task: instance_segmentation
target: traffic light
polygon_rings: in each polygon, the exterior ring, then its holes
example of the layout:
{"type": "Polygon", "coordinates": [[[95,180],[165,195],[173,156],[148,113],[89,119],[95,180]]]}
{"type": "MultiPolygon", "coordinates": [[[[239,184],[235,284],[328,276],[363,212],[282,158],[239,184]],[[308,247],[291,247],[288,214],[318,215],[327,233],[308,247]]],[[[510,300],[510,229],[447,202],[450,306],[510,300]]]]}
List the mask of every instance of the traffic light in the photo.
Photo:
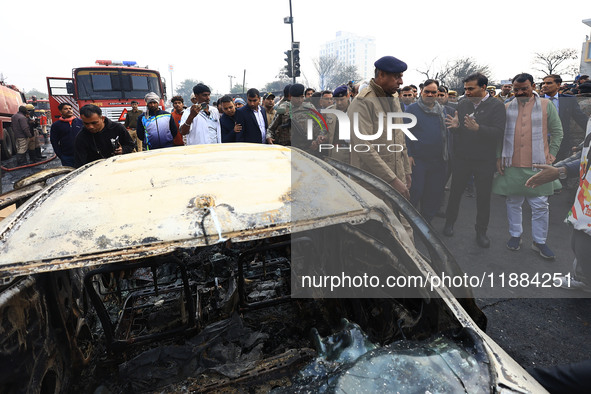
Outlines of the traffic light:
{"type": "Polygon", "coordinates": [[[292,42],[292,64],[293,76],[298,78],[301,74],[300,67],[300,55],[299,42],[292,42]]]}
{"type": "Polygon", "coordinates": [[[292,64],[292,50],[289,50],[284,52],[286,54],[286,58],[284,59],[287,63],[286,67],[287,71],[287,76],[291,78],[293,77],[292,69],[293,71],[292,64]]]}

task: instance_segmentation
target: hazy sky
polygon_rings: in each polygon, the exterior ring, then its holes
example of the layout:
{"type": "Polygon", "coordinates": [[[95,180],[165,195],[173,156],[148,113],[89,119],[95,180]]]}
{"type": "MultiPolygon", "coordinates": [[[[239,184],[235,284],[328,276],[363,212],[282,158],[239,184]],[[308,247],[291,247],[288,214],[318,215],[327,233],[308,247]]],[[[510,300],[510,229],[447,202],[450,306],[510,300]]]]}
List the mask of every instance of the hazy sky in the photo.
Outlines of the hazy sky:
{"type": "MultiPolygon", "coordinates": [[[[284,51],[290,48],[290,27],[282,21],[289,13],[289,0],[233,1],[154,1],[100,0],[92,2],[59,2],[31,0],[25,3],[3,1],[3,24],[0,42],[3,50],[0,71],[8,82],[26,90],[36,89],[46,91],[45,76],[70,77],[73,68],[93,65],[96,59],[135,60],[140,65],[158,69],[170,84],[169,64],[174,66],[172,78],[175,85],[187,78],[202,80],[211,87],[213,92],[226,93],[230,85],[229,75],[235,76],[234,83],[241,83],[246,68],[246,86],[260,88],[272,80],[284,64],[284,51]]],[[[402,2],[369,0],[357,1],[292,0],[295,40],[301,42],[302,69],[304,77],[297,80],[316,87],[319,79],[310,59],[318,57],[321,44],[332,39],[339,30],[376,38],[376,56],[393,55],[410,65],[403,82],[419,84],[424,78],[415,69],[423,69],[435,58],[442,63],[453,58],[470,56],[491,68],[495,80],[508,79],[520,72],[532,72],[532,53],[565,48],[579,49],[591,29],[580,21],[591,17],[583,12],[584,4],[581,0],[545,1],[414,1],[402,2]]]]}

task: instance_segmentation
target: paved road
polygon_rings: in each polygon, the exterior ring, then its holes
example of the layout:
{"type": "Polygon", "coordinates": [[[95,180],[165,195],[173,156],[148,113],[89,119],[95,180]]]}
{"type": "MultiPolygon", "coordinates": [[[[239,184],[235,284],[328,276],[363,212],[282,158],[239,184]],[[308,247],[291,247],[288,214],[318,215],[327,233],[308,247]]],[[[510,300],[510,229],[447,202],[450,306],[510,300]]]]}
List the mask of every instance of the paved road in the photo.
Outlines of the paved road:
{"type": "MultiPolygon", "coordinates": [[[[580,361],[591,357],[591,299],[591,294],[557,288],[547,288],[542,291],[531,288],[525,290],[505,288],[491,294],[486,291],[475,290],[476,301],[488,317],[487,333],[519,363],[525,367],[553,365],[580,361]]],[[[509,237],[504,197],[494,195],[492,199],[491,221],[488,233],[491,240],[491,249],[482,249],[476,245],[474,227],[476,207],[476,199],[463,196],[460,215],[456,223],[454,238],[441,237],[465,272],[480,275],[484,271],[497,275],[501,273],[566,273],[571,269],[574,256],[570,248],[571,229],[563,221],[574,199],[574,191],[565,191],[550,197],[550,223],[548,244],[558,257],[552,262],[543,259],[531,249],[531,212],[525,202],[523,218],[524,224],[523,244],[521,250],[514,252],[507,249],[505,244],[509,237]]],[[[440,235],[445,220],[437,218],[433,222],[433,226],[440,235]]]]}
{"type": "MultiPolygon", "coordinates": [[[[527,288],[525,292],[507,287],[492,294],[482,291],[475,291],[477,302],[488,317],[488,334],[518,362],[525,367],[540,365],[552,365],[578,361],[589,358],[591,354],[591,301],[587,298],[591,294],[551,288],[538,293],[527,288]]],[[[506,213],[503,197],[493,196],[491,221],[488,233],[492,243],[491,249],[481,249],[474,242],[475,199],[463,197],[462,210],[455,226],[455,236],[451,238],[442,237],[462,268],[468,273],[480,275],[484,271],[495,274],[512,272],[533,274],[538,273],[568,272],[572,264],[573,255],[570,249],[570,228],[562,222],[573,200],[573,192],[564,192],[550,198],[550,228],[548,244],[558,256],[555,262],[547,262],[531,250],[531,229],[529,207],[524,209],[524,232],[522,250],[513,253],[504,247],[508,237],[506,213]]],[[[22,177],[43,168],[60,166],[59,158],[41,166],[3,174],[2,180],[3,192],[12,189],[12,183],[22,177]]],[[[432,225],[440,234],[444,223],[443,219],[435,218],[432,225]]],[[[42,147],[48,156],[52,154],[51,145],[42,147]]],[[[14,166],[14,159],[2,163],[6,166],[14,166]]]]}

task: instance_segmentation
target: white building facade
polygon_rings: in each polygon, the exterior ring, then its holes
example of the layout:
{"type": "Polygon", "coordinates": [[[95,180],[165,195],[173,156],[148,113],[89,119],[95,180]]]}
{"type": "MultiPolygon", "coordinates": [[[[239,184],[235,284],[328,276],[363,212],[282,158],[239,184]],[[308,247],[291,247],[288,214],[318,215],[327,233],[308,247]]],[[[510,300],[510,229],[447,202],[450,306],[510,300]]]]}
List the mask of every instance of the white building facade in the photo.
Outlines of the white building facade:
{"type": "MultiPolygon", "coordinates": [[[[591,41],[590,36],[586,36],[586,40],[583,42],[581,54],[580,73],[582,75],[591,75],[591,41]]],[[[591,19],[586,19],[582,21],[582,22],[591,28],[591,19]]]]}
{"type": "Polygon", "coordinates": [[[349,32],[337,31],[335,39],[328,42],[323,45],[320,51],[320,56],[336,56],[340,61],[346,65],[353,65],[357,67],[357,72],[365,79],[373,78],[374,68],[373,63],[375,63],[376,45],[374,37],[361,37],[349,32]]]}

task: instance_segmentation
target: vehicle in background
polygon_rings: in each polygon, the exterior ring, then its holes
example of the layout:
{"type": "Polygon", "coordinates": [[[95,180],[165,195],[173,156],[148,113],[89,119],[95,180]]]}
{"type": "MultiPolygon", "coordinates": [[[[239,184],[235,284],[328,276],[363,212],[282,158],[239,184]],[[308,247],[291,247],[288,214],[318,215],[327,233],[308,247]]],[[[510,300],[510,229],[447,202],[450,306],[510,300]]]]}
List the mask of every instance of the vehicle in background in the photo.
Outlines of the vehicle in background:
{"type": "Polygon", "coordinates": [[[131,101],[138,101],[140,109],[145,110],[146,106],[144,98],[147,93],[154,92],[161,98],[160,107],[164,108],[166,100],[165,84],[158,71],[136,66],[136,62],[128,61],[121,62],[108,60],[96,60],[96,66],[73,68],[72,78],[62,77],[47,77],[47,83],[51,116],[52,121],[57,120],[61,115],[58,109],[59,104],[67,103],[72,106],[75,116],[79,116],[79,108],[87,104],[92,104],[100,107],[104,115],[113,121],[123,121],[127,111],[131,110],[131,101]]]}
{"type": "MultiPolygon", "coordinates": [[[[408,287],[395,294],[377,288],[370,294],[369,289],[341,287],[342,294],[301,287],[302,273],[375,274],[379,268],[396,278],[427,278],[445,274],[454,277],[464,274],[449,251],[409,202],[379,178],[343,163],[322,161],[295,148],[255,144],[216,144],[184,146],[123,155],[93,162],[71,172],[32,197],[0,224],[2,259],[0,263],[0,386],[3,392],[267,392],[274,388],[288,392],[433,392],[543,393],[544,389],[484,333],[486,319],[468,287],[408,287]],[[404,216],[428,251],[420,254],[396,215],[404,216]]],[[[35,179],[16,185],[23,191],[37,183],[35,179]]]]}
{"type": "Polygon", "coordinates": [[[15,85],[6,85],[0,81],[0,134],[1,156],[2,160],[10,159],[16,152],[16,141],[11,126],[11,117],[18,112],[19,106],[27,102],[24,95],[15,85]]]}

